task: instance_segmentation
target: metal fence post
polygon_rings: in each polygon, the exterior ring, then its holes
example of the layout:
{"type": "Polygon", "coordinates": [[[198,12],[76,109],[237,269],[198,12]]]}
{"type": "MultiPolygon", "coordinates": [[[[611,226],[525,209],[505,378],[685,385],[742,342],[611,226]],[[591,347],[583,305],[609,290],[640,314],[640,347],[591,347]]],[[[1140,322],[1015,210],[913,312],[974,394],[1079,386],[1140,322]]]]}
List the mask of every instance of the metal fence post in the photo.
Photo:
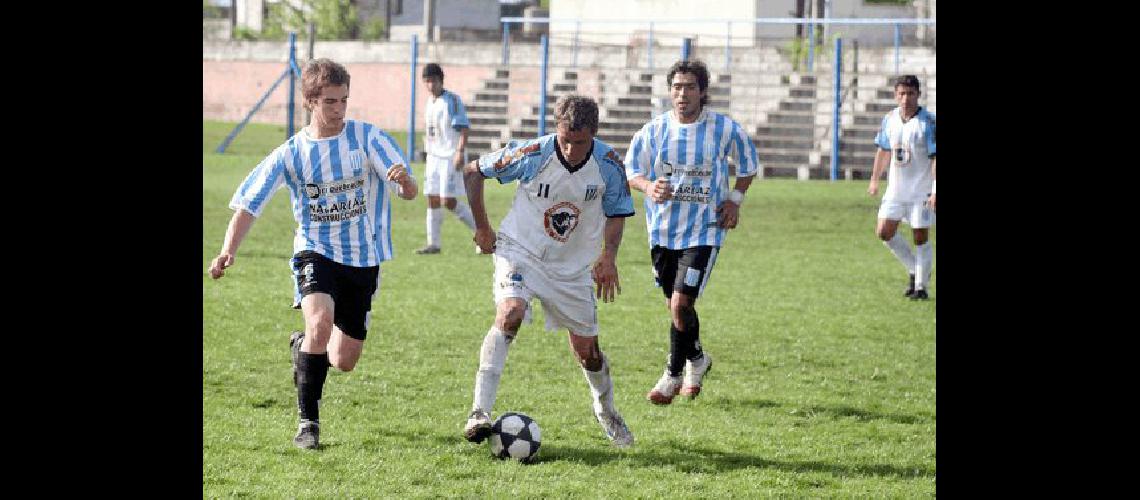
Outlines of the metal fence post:
{"type": "Polygon", "coordinates": [[[894,26],[894,38],[895,60],[895,75],[899,75],[899,60],[900,38],[900,26],[896,23],[894,26]]]}
{"type": "Polygon", "coordinates": [[[503,24],[501,58],[501,66],[508,66],[509,46],[509,22],[504,22],[503,24]]]}
{"type": "MultiPolygon", "coordinates": [[[[415,126],[416,104],[416,89],[417,85],[416,76],[416,72],[418,49],[418,36],[413,34],[411,40],[411,63],[410,67],[411,75],[411,81],[410,85],[411,91],[407,136],[407,160],[410,164],[415,159],[415,126]]],[[[407,166],[410,170],[410,165],[407,166]]]]}
{"type": "Polygon", "coordinates": [[[681,52],[681,60],[689,60],[691,52],[691,47],[692,39],[689,37],[684,37],[682,41],[681,52]]]}
{"type": "Polygon", "coordinates": [[[289,32],[289,59],[288,63],[291,67],[286,69],[289,74],[289,84],[287,110],[287,132],[286,141],[294,135],[294,127],[295,101],[294,97],[295,93],[295,83],[296,79],[289,69],[296,64],[295,51],[296,32],[289,32]]]}
{"type": "Polygon", "coordinates": [[[541,47],[542,55],[540,93],[540,109],[538,125],[538,137],[545,136],[545,120],[546,112],[547,90],[548,56],[548,40],[547,35],[541,35],[541,47]]]}
{"type": "Polygon", "coordinates": [[[815,38],[814,31],[814,22],[809,22],[808,27],[809,27],[807,41],[809,46],[808,49],[808,54],[807,69],[809,73],[813,72],[814,62],[814,42],[815,38]]]}
{"type": "Polygon", "coordinates": [[[835,181],[838,176],[839,163],[840,139],[841,74],[842,60],[842,38],[837,38],[835,44],[834,75],[834,103],[832,117],[832,143],[831,166],[830,180],[835,181]]]}

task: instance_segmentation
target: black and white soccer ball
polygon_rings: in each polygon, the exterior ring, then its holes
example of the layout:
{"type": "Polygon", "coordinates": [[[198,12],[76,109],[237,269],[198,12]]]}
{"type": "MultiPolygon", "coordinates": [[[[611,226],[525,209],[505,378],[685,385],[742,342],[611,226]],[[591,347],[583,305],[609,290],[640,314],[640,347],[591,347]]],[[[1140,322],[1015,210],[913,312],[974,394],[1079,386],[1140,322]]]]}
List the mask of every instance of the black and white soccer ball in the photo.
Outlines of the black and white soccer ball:
{"type": "Polygon", "coordinates": [[[492,456],[501,459],[514,459],[524,463],[530,463],[534,461],[541,443],[541,431],[539,425],[530,417],[524,414],[516,412],[507,412],[498,417],[492,425],[492,433],[490,439],[492,456]]]}

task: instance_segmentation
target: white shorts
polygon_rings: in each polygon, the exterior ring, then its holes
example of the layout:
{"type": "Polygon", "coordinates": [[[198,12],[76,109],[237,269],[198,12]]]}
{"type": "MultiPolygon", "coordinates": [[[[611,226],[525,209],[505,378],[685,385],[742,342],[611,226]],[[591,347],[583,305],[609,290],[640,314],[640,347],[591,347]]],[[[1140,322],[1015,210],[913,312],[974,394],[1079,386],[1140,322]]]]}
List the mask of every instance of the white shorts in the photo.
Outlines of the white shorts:
{"type": "Polygon", "coordinates": [[[898,220],[902,220],[908,223],[912,228],[917,229],[929,228],[933,222],[935,214],[930,210],[926,201],[918,202],[901,202],[884,200],[881,204],[878,214],[878,219],[898,220]]]}
{"type": "Polygon", "coordinates": [[[465,196],[465,190],[462,170],[454,169],[453,157],[442,157],[429,154],[426,157],[426,171],[423,191],[425,195],[438,196],[448,198],[454,198],[465,196]]]}
{"type": "Polygon", "coordinates": [[[508,298],[517,298],[528,302],[524,320],[530,323],[530,299],[537,297],[542,303],[547,331],[552,331],[562,327],[582,336],[596,336],[598,332],[593,278],[589,271],[582,273],[580,277],[569,279],[552,276],[545,271],[549,264],[538,261],[508,240],[498,238],[493,259],[495,268],[492,286],[495,303],[499,303],[508,298]]]}

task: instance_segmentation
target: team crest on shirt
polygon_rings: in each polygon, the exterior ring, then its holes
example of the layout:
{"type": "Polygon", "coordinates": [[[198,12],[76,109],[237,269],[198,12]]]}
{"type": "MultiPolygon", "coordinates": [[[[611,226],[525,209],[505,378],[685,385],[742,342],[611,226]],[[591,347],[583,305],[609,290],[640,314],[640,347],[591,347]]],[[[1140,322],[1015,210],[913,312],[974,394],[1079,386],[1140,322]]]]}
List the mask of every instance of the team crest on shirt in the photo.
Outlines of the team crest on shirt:
{"type": "Polygon", "coordinates": [[[588,202],[597,198],[599,186],[598,185],[588,184],[586,188],[584,200],[588,202]]]}
{"type": "Polygon", "coordinates": [[[310,183],[305,184],[305,192],[307,196],[311,199],[317,199],[320,195],[320,187],[316,184],[310,183]]]}
{"type": "Polygon", "coordinates": [[[559,242],[566,242],[578,224],[580,215],[580,209],[570,202],[561,202],[546,210],[544,217],[544,225],[547,235],[559,242]]]}

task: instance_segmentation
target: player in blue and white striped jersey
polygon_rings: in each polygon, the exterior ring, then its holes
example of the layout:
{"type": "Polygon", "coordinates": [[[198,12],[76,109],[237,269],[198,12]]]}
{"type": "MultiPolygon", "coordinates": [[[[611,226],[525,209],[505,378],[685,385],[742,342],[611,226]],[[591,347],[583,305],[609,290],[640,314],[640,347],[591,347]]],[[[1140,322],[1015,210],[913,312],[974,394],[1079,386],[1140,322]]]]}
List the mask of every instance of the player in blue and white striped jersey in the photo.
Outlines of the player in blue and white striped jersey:
{"type": "Polygon", "coordinates": [[[876,234],[909,272],[909,282],[904,294],[912,300],[928,300],[927,284],[930,278],[933,259],[932,244],[928,242],[928,231],[934,220],[935,204],[936,131],[935,116],[916,104],[921,93],[919,80],[913,75],[902,75],[895,80],[895,98],[899,105],[884,117],[875,141],[879,147],[874,162],[868,192],[872,197],[878,193],[879,181],[883,168],[889,164],[888,185],[879,208],[876,234]],[[908,243],[897,231],[900,220],[905,220],[912,228],[915,248],[913,253],[908,243]]]}
{"type": "Polygon", "coordinates": [[[621,163],[612,148],[594,137],[598,127],[598,106],[592,98],[566,94],[553,105],[557,133],[518,143],[513,141],[500,151],[489,153],[470,163],[465,170],[465,182],[476,224],[475,240],[482,253],[494,253],[493,291],[496,304],[496,319],[484,338],[475,383],[472,409],[464,430],[464,438],[478,443],[491,434],[491,412],[509,347],[524,319],[529,319],[531,298],[538,298],[544,307],[548,331],[561,327],[568,329],[569,341],[590,387],[594,413],[609,439],[618,447],[630,446],[634,438],[614,404],[614,389],[608,361],[598,344],[598,326],[595,297],[610,303],[620,291],[616,259],[624,228],[624,218],[635,214],[621,163]],[[483,200],[483,180],[495,177],[500,183],[519,182],[512,207],[500,225],[497,237],[489,222],[483,200]]]}
{"type": "Polygon", "coordinates": [[[305,332],[294,332],[290,340],[301,424],[293,442],[302,449],[319,447],[319,403],[329,365],[348,372],[356,366],[367,331],[371,301],[380,283],[379,263],[392,258],[390,191],[407,200],[415,199],[418,187],[402,153],[392,137],[371,124],[345,119],[350,78],[346,68],[326,58],[307,62],[301,77],[304,106],[312,112],[311,123],[268,155],[238,187],[229,205],[235,212],[229,224],[222,249],[209,268],[210,277],[218,280],[233,263],[241,242],[274,193],[283,187],[289,188],[296,227],[291,263],[295,277],[295,307],[303,311],[305,332]]]}
{"type": "Polygon", "coordinates": [[[736,227],[743,198],[760,167],[752,140],[741,125],[724,115],[706,109],[709,73],[703,62],[683,59],[672,66],[667,77],[673,109],[656,117],[636,133],[627,152],[626,169],[630,187],[646,192],[645,207],[650,249],[657,285],[661,287],[671,312],[670,351],[665,372],[646,397],[655,404],[669,404],[678,393],[692,397],[699,395],[704,374],[711,368],[712,359],[702,348],[699,338],[699,321],[694,304],[706,285],[728,230],[736,227]],[[729,191],[729,156],[737,162],[734,189],[729,191]]]}

